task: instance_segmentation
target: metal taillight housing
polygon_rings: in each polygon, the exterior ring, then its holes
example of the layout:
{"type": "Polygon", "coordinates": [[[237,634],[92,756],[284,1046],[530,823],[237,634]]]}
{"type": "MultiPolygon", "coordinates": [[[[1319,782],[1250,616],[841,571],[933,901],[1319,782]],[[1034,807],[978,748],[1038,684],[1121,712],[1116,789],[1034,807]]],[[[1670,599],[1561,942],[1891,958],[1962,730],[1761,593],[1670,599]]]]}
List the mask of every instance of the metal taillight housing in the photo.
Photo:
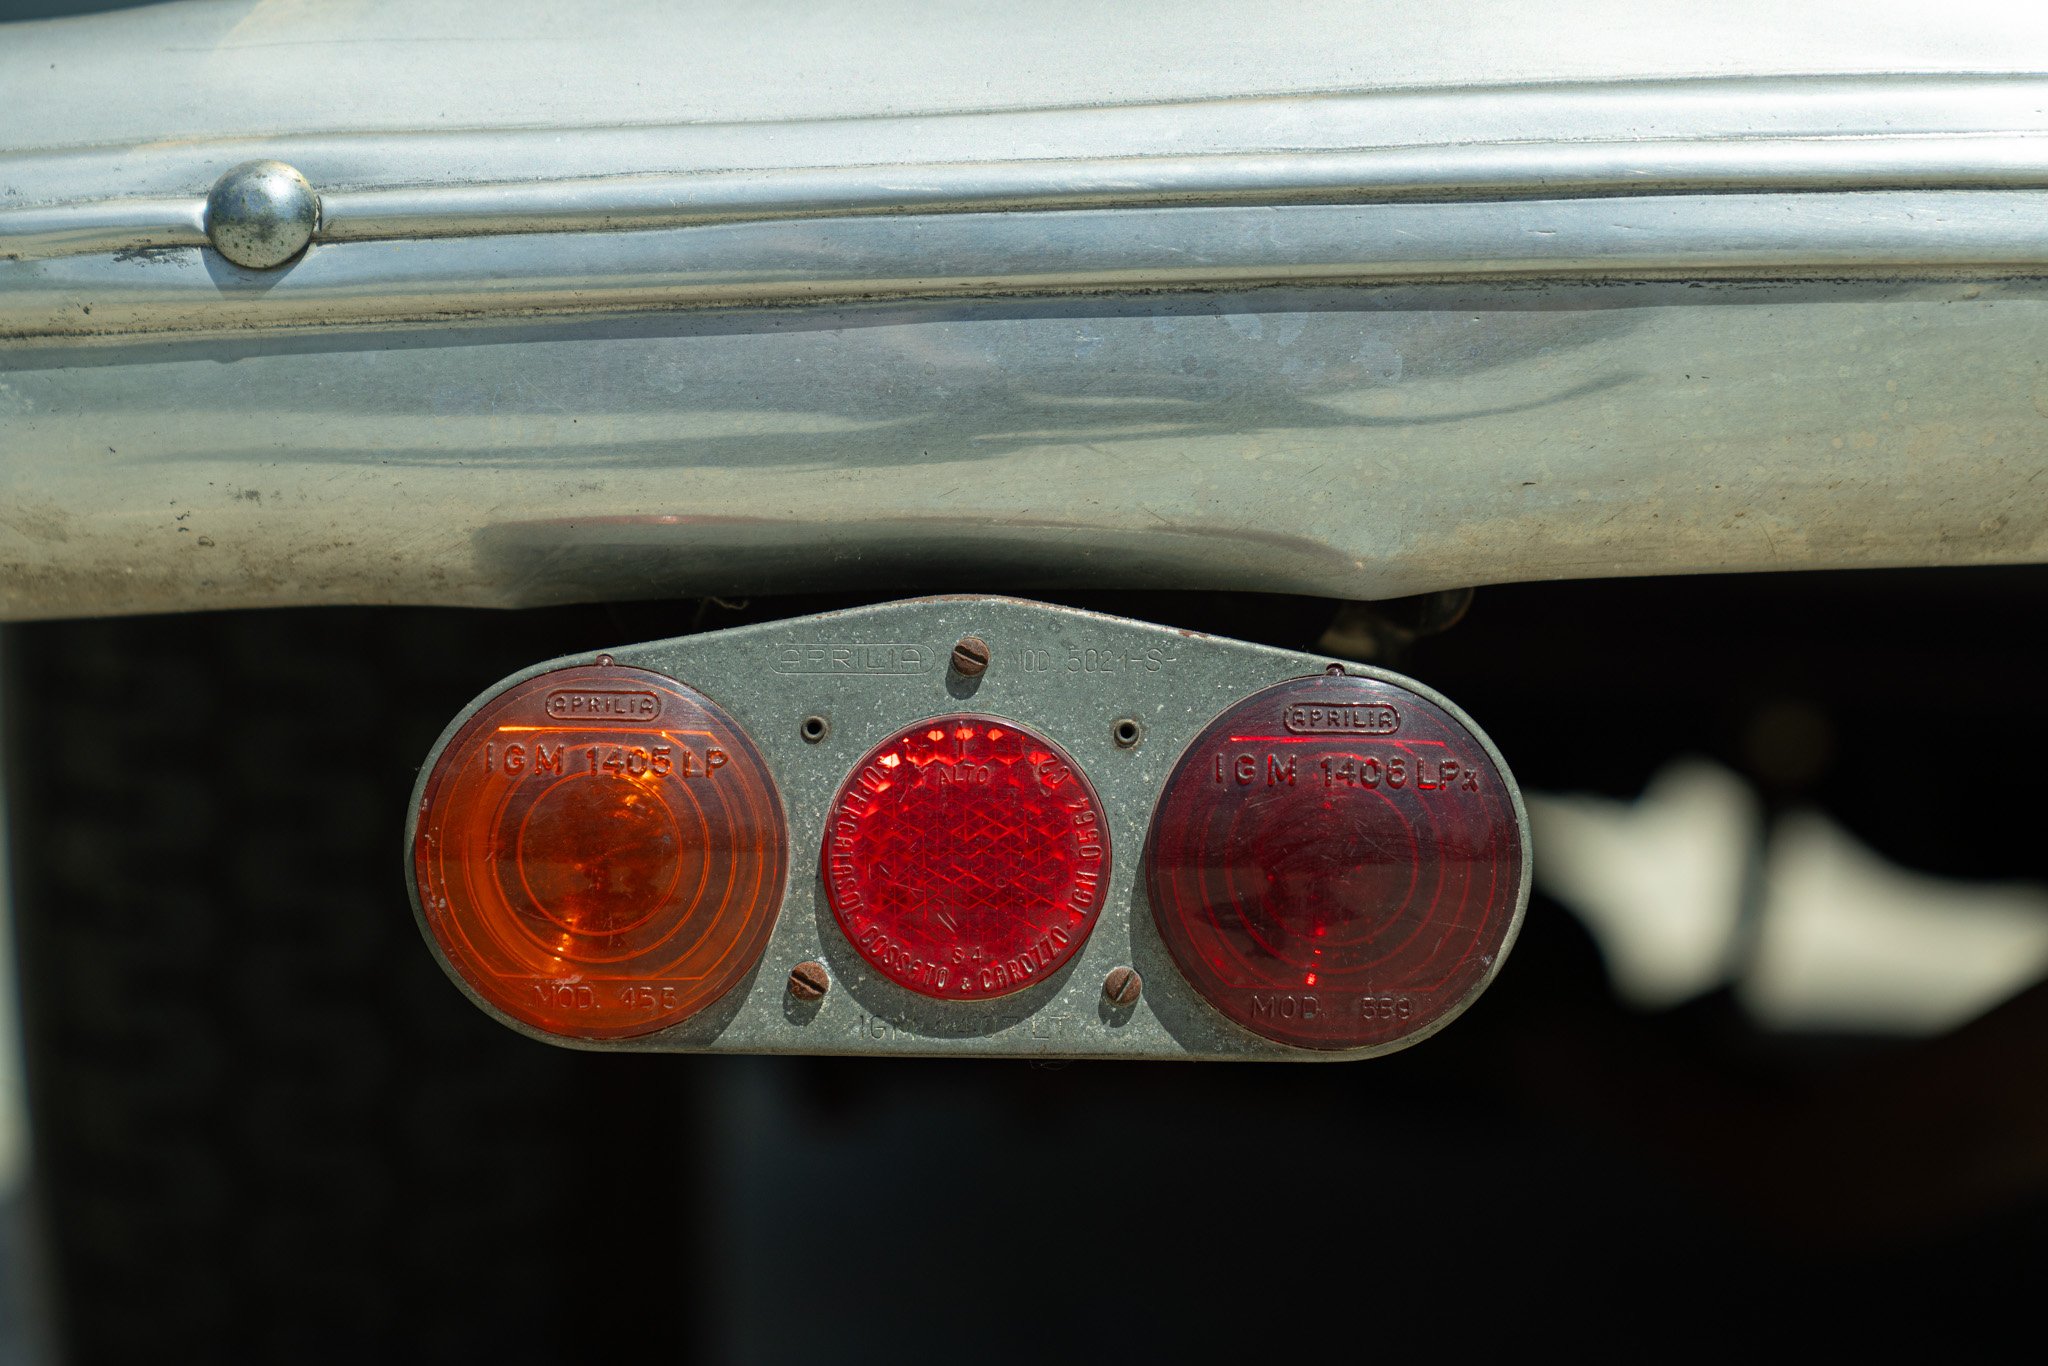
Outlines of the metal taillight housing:
{"type": "Polygon", "coordinates": [[[1375,668],[1001,597],[913,601],[639,645],[539,665],[497,685],[453,721],[424,766],[408,828],[409,881],[424,932],[450,974],[486,1011],[533,1036],[581,1047],[645,1050],[1307,1060],[1366,1057],[1414,1043],[1466,1008],[1501,968],[1530,888],[1527,815],[1503,759],[1469,719],[1428,687],[1375,668]]]}

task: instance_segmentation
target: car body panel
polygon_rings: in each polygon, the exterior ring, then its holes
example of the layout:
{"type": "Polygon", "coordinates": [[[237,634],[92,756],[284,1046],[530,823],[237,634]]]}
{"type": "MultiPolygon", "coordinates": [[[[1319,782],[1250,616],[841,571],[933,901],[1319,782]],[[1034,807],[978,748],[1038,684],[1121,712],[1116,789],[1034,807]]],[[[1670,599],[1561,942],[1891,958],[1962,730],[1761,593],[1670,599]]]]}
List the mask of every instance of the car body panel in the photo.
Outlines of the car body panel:
{"type": "Polygon", "coordinates": [[[1370,598],[1508,580],[1726,570],[2035,561],[2046,552],[2042,279],[2048,268],[2048,22],[1903,5],[1704,6],[1648,24],[1607,0],[1536,10],[1499,6],[1020,6],[996,16],[900,3],[836,12],[627,5],[573,34],[541,4],[188,4],[9,28],[0,79],[32,112],[0,135],[0,617],[341,602],[499,605],[818,586],[893,592],[922,585],[1230,587],[1370,598]],[[312,246],[278,270],[244,271],[206,246],[205,192],[226,169],[258,156],[299,166],[323,201],[312,246]]]}

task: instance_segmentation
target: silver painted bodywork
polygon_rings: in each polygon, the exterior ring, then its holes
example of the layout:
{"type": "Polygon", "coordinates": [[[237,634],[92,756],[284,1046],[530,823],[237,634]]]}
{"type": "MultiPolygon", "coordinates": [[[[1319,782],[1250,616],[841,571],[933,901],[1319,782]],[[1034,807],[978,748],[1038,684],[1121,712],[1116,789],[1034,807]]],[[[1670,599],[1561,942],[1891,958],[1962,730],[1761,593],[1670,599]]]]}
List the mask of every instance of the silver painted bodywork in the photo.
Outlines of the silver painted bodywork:
{"type": "Polygon", "coordinates": [[[839,10],[625,5],[580,25],[552,6],[444,0],[404,5],[187,4],[0,30],[0,92],[28,115],[0,126],[0,617],[316,602],[522,603],[682,593],[986,583],[1254,588],[1362,598],[1552,576],[2048,559],[2043,292],[2048,245],[2048,17],[2003,5],[1616,5],[1018,5],[996,13],[897,2],[839,10]],[[321,195],[314,245],[279,270],[241,270],[204,245],[206,191],[227,168],[260,157],[296,165],[321,195]]]}
{"type": "Polygon", "coordinates": [[[601,1051],[944,1055],[1302,1061],[1360,1060],[1410,1047],[1450,1024],[1490,986],[1512,948],[1529,898],[1532,866],[1527,812],[1504,759],[1470,717],[1426,685],[1382,670],[1043,604],[989,597],[904,602],[610,649],[613,660],[677,678],[717,701],[754,741],[775,777],[788,821],[790,867],[776,928],[760,964],[726,996],[688,1020],[652,1035],[588,1043],[546,1034],[501,1014],[468,987],[426,927],[410,857],[429,777],[443,750],[475,711],[516,681],[595,658],[582,656],[541,663],[497,683],[449,724],[422,765],[405,830],[406,878],[422,933],[453,983],[485,1012],[536,1040],[601,1051]],[[1154,922],[1141,857],[1155,801],[1184,749],[1217,714],[1260,688],[1334,667],[1395,683],[1440,705],[1469,730],[1507,785],[1523,853],[1513,919],[1482,980],[1439,1020],[1398,1042],[1338,1052],[1296,1048],[1257,1037],[1211,1008],[1179,972],[1154,922]],[[894,731],[960,709],[1004,717],[1052,738],[1082,768],[1100,800],[1110,853],[1106,891],[1096,926],[1074,956],[1022,991],[984,1000],[938,1000],[911,992],[868,966],[833,915],[819,870],[830,808],[852,765],[894,731]],[[792,647],[878,647],[917,646],[931,667],[921,672],[793,672],[777,665],[792,647]],[[992,659],[986,675],[965,681],[942,666],[954,642],[971,633],[988,642],[992,659]],[[811,959],[826,963],[834,983],[821,1002],[798,1002],[785,989],[791,967],[811,959]],[[1120,964],[1137,968],[1145,986],[1134,1008],[1113,1009],[1102,995],[1104,977],[1120,964]],[[1114,724],[1127,717],[1143,725],[1143,742],[1126,750],[1112,740],[1114,724]],[[804,740],[800,725],[812,713],[830,720],[822,743],[804,740]],[[1025,662],[1030,653],[1049,662],[1034,672],[1025,662]]]}

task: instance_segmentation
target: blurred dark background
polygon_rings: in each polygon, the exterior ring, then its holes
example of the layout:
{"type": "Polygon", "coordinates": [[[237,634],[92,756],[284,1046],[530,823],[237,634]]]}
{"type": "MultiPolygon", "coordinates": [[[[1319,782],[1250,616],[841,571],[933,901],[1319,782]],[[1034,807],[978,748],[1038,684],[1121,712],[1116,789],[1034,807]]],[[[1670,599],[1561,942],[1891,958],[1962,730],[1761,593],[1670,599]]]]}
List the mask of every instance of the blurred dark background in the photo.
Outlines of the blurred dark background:
{"type": "MultiPolygon", "coordinates": [[[[1506,1349],[1547,1338],[1625,1348],[1746,1341],[1787,1330],[1948,1336],[2029,1312],[2048,1245],[2048,993],[2035,987],[1935,1036],[1764,1027],[1725,984],[1665,1010],[1625,1003],[1582,921],[1540,894],[1498,984],[1445,1034],[1389,1059],[1333,1066],[976,1063],[590,1055],[533,1044],[485,1019],[446,982],[417,936],[405,895],[400,830],[416,766],[449,716],[503,673],[550,655],[841,605],[826,597],[536,611],[324,610],[26,625],[0,635],[12,859],[34,1149],[30,1252],[13,1277],[71,1360],[225,1354],[583,1360],[618,1342],[714,1361],[978,1359],[1506,1349]]],[[[1483,589],[1463,623],[1407,647],[1395,664],[1449,694],[1486,726],[1527,789],[1633,800],[1674,757],[1695,756],[1743,776],[1765,813],[1816,808],[1889,862],[1959,884],[2048,879],[2039,775],[2048,740],[2031,640],[2048,606],[2048,571],[1958,570],[1655,580],[1483,589]]],[[[1074,597],[1078,605],[1312,649],[1334,609],[1314,600],[1162,594],[1074,597]]]]}

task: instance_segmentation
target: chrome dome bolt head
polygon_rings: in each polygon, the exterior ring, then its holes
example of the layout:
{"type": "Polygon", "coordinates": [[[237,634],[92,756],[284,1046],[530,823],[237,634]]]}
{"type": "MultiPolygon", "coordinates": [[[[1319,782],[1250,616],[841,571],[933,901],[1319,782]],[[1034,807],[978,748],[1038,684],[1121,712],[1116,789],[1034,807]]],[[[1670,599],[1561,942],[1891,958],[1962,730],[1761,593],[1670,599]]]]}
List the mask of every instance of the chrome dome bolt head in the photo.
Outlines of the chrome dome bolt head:
{"type": "Polygon", "coordinates": [[[297,169],[278,161],[260,160],[242,164],[223,174],[206,197],[205,226],[210,243],[229,261],[249,269],[271,269],[290,261],[306,249],[319,225],[321,201],[311,185],[297,169]]]}

